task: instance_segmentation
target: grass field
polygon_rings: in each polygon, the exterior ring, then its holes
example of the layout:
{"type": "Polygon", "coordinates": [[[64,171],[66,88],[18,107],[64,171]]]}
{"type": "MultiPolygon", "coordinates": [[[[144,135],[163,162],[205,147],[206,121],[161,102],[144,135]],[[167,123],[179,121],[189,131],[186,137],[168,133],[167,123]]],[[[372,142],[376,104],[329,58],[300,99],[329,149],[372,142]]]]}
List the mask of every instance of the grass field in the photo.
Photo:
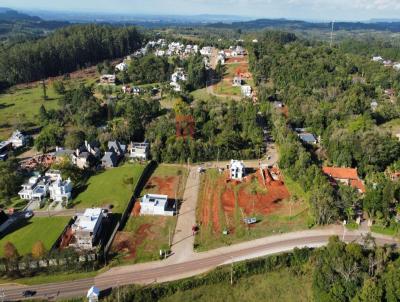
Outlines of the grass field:
{"type": "Polygon", "coordinates": [[[238,301],[257,301],[280,302],[301,302],[312,301],[312,273],[300,274],[296,274],[287,269],[283,269],[279,271],[256,275],[236,281],[233,287],[228,283],[217,283],[213,285],[202,286],[191,290],[179,291],[172,296],[158,300],[164,302],[171,302],[175,301],[188,302],[207,302],[211,301],[215,302],[238,301]]]}
{"type": "Polygon", "coordinates": [[[42,87],[37,86],[33,88],[12,88],[4,94],[0,94],[0,139],[4,139],[8,138],[12,131],[13,127],[20,128],[25,128],[36,125],[37,121],[35,116],[38,115],[40,106],[44,105],[47,110],[57,108],[59,96],[55,93],[51,87],[48,87],[47,92],[48,100],[44,101],[43,98],[43,92],[42,87]]]}
{"type": "MultiPolygon", "coordinates": [[[[169,247],[169,238],[173,236],[177,219],[176,216],[172,217],[158,216],[139,216],[138,211],[134,210],[133,216],[130,217],[123,232],[119,232],[116,237],[113,244],[113,250],[118,252],[119,254],[116,258],[115,262],[120,263],[134,263],[150,261],[159,259],[159,249],[167,250],[169,247]]],[[[175,165],[160,165],[154,172],[141,193],[141,196],[148,193],[168,195],[170,199],[175,199],[175,193],[179,200],[183,198],[184,189],[187,177],[187,168],[175,165]]]]}
{"type": "Polygon", "coordinates": [[[199,196],[198,207],[196,212],[197,220],[200,224],[200,232],[196,235],[195,242],[195,247],[197,251],[204,251],[244,241],[251,240],[271,235],[305,229],[308,227],[308,203],[302,199],[286,198],[282,200],[277,199],[281,193],[284,197],[284,187],[278,188],[274,186],[263,188],[255,178],[249,182],[238,184],[224,183],[224,176],[219,175],[216,170],[209,170],[202,176],[199,196]],[[257,223],[250,226],[243,224],[243,217],[257,217],[257,223]],[[230,234],[224,235],[222,230],[228,230],[230,234]]]}
{"type": "Polygon", "coordinates": [[[116,168],[109,169],[90,178],[87,183],[87,188],[74,199],[73,202],[77,208],[100,207],[106,207],[111,205],[113,206],[112,211],[115,213],[122,213],[125,209],[132,195],[136,183],[145,168],[145,165],[135,164],[126,164],[116,168]]]}
{"type": "Polygon", "coordinates": [[[24,255],[30,253],[32,248],[33,244],[40,240],[44,243],[46,249],[50,249],[57,239],[61,234],[66,225],[70,219],[69,217],[33,217],[28,223],[27,225],[17,230],[6,236],[0,240],[0,256],[2,257],[4,252],[3,248],[5,243],[9,241],[13,243],[16,247],[20,255],[24,255]]]}

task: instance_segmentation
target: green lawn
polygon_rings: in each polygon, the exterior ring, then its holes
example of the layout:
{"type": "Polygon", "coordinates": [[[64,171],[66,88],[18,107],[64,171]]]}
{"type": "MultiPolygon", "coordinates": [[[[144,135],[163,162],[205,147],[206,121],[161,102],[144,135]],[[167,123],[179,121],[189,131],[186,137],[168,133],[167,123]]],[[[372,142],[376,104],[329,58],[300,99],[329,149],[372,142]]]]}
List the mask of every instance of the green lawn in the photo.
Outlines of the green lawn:
{"type": "Polygon", "coordinates": [[[125,209],[133,193],[134,188],[146,165],[134,164],[123,164],[125,165],[115,168],[109,169],[96,175],[91,177],[88,181],[86,190],[79,194],[73,201],[76,207],[81,209],[91,207],[105,207],[111,205],[113,206],[112,211],[115,213],[122,213],[125,209]]]}
{"type": "Polygon", "coordinates": [[[27,225],[19,229],[4,237],[0,241],[0,256],[3,257],[3,247],[5,243],[9,241],[13,243],[16,247],[20,255],[24,255],[30,253],[32,248],[33,244],[40,240],[42,241],[47,249],[50,249],[57,239],[61,234],[66,225],[70,219],[70,217],[33,217],[28,223],[27,225]]]}
{"type": "Polygon", "coordinates": [[[44,105],[46,109],[54,109],[58,107],[58,102],[59,96],[55,93],[51,87],[47,87],[47,92],[48,100],[44,101],[43,98],[43,91],[41,86],[37,86],[33,88],[11,88],[4,94],[0,94],[0,139],[6,139],[11,134],[13,127],[23,129],[37,124],[36,115],[38,115],[40,106],[44,105]]]}
{"type": "Polygon", "coordinates": [[[177,301],[186,302],[206,302],[211,301],[215,302],[232,301],[253,301],[284,302],[301,302],[312,301],[312,273],[302,274],[297,274],[287,269],[283,269],[279,271],[256,275],[236,281],[233,287],[227,282],[216,282],[216,284],[203,286],[191,290],[179,291],[169,297],[161,299],[158,301],[167,302],[177,301]]]}

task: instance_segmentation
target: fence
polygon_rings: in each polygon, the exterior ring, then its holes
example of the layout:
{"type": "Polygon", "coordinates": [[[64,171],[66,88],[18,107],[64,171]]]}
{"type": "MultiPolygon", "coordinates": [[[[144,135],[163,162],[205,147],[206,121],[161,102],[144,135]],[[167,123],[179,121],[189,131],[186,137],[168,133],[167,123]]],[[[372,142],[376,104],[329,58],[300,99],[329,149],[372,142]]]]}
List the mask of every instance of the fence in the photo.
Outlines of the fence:
{"type": "Polygon", "coordinates": [[[152,161],[148,163],[140,177],[136,183],[132,196],[128,204],[119,221],[116,225],[108,241],[104,247],[103,254],[107,255],[111,247],[113,241],[117,232],[122,230],[124,228],[129,216],[133,209],[135,201],[139,196],[149,177],[157,166],[157,162],[152,161]]]}

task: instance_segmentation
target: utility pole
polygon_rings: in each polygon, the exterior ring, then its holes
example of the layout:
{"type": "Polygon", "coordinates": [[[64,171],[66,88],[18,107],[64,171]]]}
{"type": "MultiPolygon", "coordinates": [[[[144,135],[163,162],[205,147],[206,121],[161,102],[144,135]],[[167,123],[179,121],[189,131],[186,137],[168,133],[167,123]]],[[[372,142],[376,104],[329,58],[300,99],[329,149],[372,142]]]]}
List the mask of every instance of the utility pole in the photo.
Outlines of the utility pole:
{"type": "Polygon", "coordinates": [[[46,100],[47,100],[46,85],[45,80],[42,80],[41,85],[42,83],[43,95],[43,99],[46,100]]]}
{"type": "Polygon", "coordinates": [[[118,302],[120,302],[120,289],[119,282],[117,282],[117,292],[118,302]]]}
{"type": "Polygon", "coordinates": [[[169,242],[169,248],[171,248],[171,239],[170,226],[168,228],[169,242]]]}
{"type": "Polygon", "coordinates": [[[233,258],[231,258],[231,267],[230,282],[232,286],[233,284],[233,258]]]}
{"type": "Polygon", "coordinates": [[[331,49],[332,48],[333,42],[333,38],[334,24],[335,21],[333,20],[332,23],[331,30],[330,45],[331,49]]]}

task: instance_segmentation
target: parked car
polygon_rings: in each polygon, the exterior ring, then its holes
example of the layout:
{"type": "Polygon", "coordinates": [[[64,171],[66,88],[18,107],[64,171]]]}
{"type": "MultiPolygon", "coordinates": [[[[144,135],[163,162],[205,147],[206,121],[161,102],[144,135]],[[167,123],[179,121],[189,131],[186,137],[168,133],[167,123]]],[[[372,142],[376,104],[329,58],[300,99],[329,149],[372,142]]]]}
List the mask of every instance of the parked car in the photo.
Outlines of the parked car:
{"type": "Polygon", "coordinates": [[[26,290],[24,291],[23,291],[22,295],[25,297],[31,297],[35,295],[36,293],[36,291],[30,290],[26,290]]]}
{"type": "Polygon", "coordinates": [[[25,212],[25,218],[29,219],[30,218],[34,215],[33,211],[29,211],[31,210],[25,212]]]}

